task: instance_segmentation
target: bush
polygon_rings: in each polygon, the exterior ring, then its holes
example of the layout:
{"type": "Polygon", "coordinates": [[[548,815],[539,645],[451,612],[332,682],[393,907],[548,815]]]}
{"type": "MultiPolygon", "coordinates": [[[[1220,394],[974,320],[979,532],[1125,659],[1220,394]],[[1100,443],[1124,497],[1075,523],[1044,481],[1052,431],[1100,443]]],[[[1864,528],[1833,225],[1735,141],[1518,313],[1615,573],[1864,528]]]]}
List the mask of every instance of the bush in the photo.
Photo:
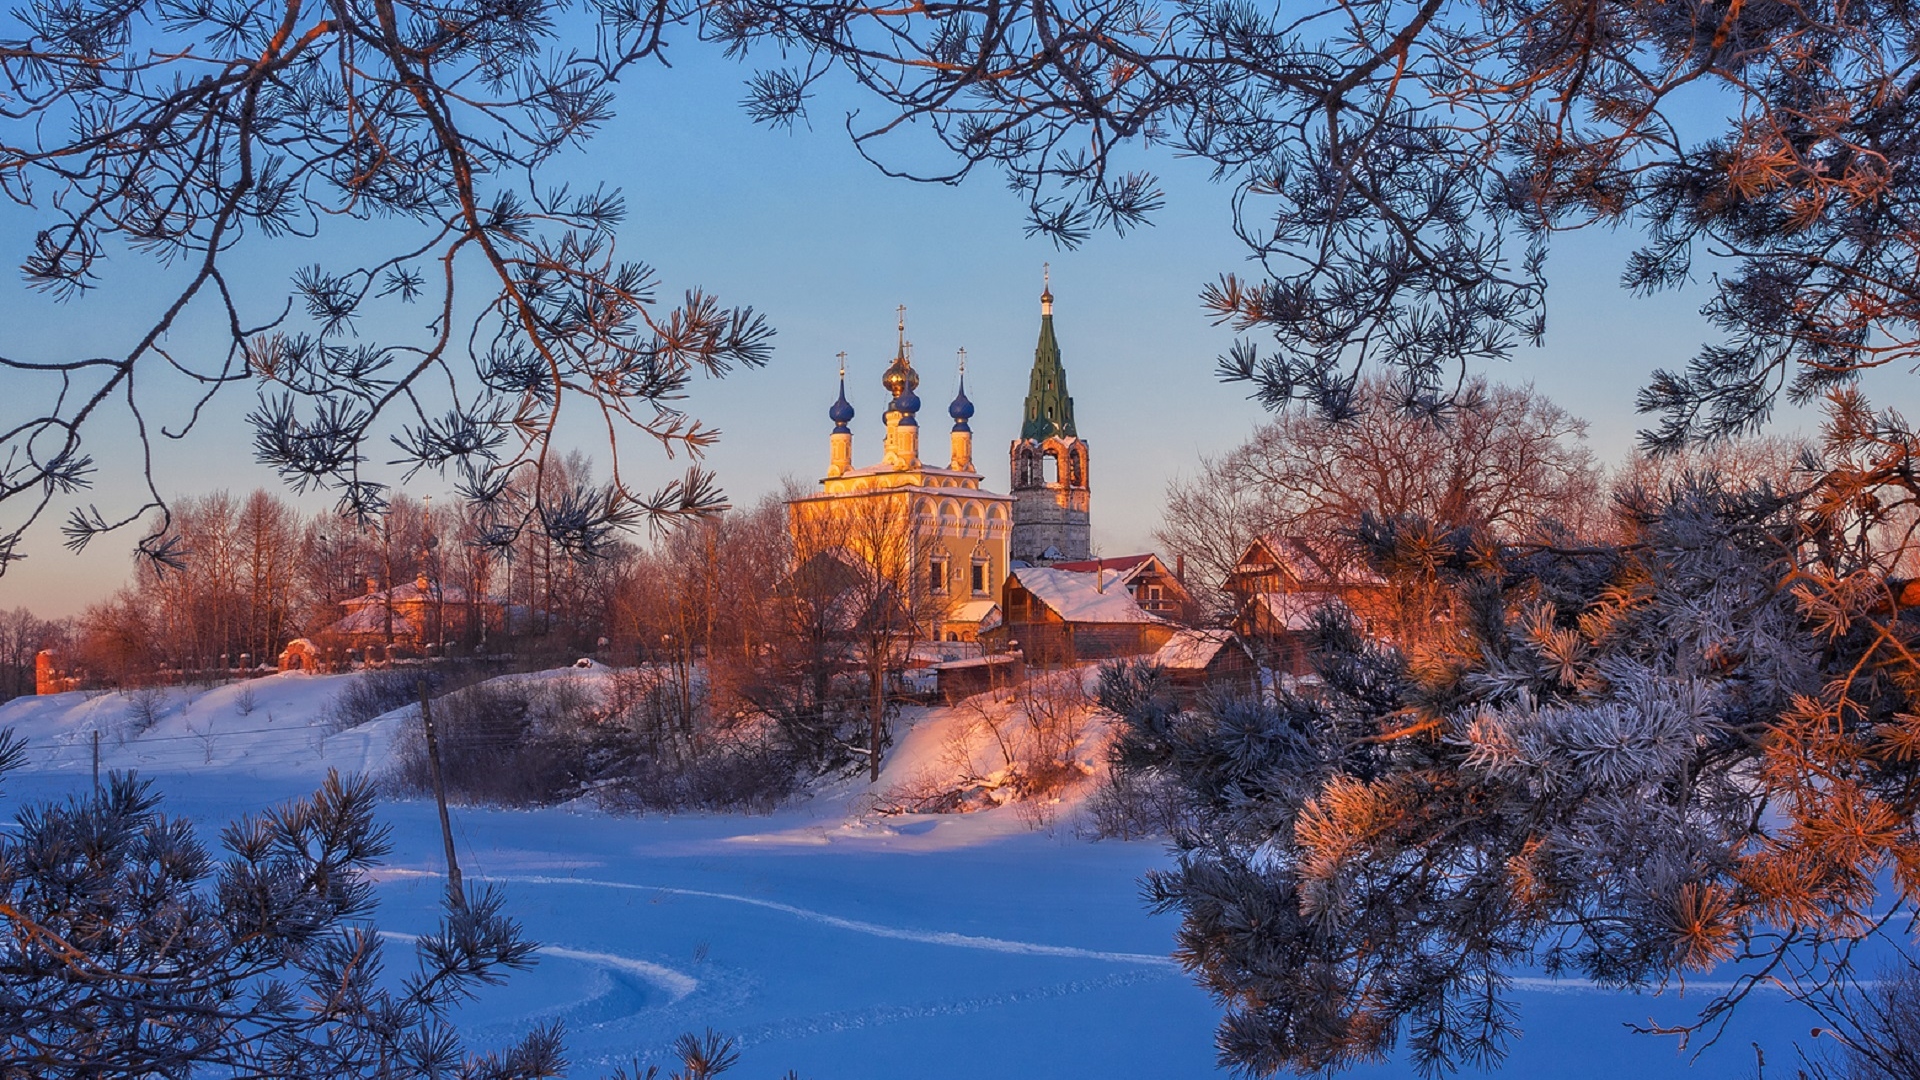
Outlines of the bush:
{"type": "MultiPolygon", "coordinates": [[[[467,801],[522,806],[550,804],[578,794],[586,777],[586,756],[580,737],[584,718],[568,716],[551,702],[535,703],[543,695],[523,681],[488,681],[433,699],[432,712],[444,783],[450,796],[467,801]]],[[[415,709],[403,730],[395,779],[403,790],[422,794],[432,789],[424,731],[415,709]]]]}
{"type": "Polygon", "coordinates": [[[1162,776],[1112,769],[1106,783],[1100,786],[1087,801],[1085,823],[1086,832],[1095,839],[1131,840],[1176,836],[1193,821],[1178,787],[1162,776]]]}
{"type": "Polygon", "coordinates": [[[1071,670],[1038,675],[1018,685],[1005,703],[992,694],[975,695],[962,703],[937,760],[916,775],[877,794],[872,808],[881,813],[967,813],[1010,804],[1036,827],[1051,824],[1062,800],[1086,781],[1090,772],[1081,764],[1086,746],[1102,737],[1103,722],[1083,689],[1081,672],[1071,670]]]}
{"type": "Polygon", "coordinates": [[[416,701],[418,697],[417,683],[422,678],[427,678],[432,686],[432,674],[399,669],[362,672],[352,677],[334,699],[330,717],[333,730],[339,731],[358,726],[386,713],[416,701]]]}
{"type": "Polygon", "coordinates": [[[612,780],[599,796],[609,809],[636,811],[668,811],[690,809],[723,812],[769,813],[797,793],[800,773],[792,756],[759,738],[710,746],[675,762],[642,757],[629,763],[629,769],[612,780]]]}
{"type": "Polygon", "coordinates": [[[126,713],[131,734],[136,735],[145,733],[156,725],[164,712],[167,699],[167,691],[159,686],[142,686],[128,692],[126,713]]]}
{"type": "MultiPolygon", "coordinates": [[[[571,677],[492,680],[436,698],[431,704],[444,781],[450,795],[461,800],[517,806],[546,805],[593,794],[610,809],[636,811],[704,810],[769,812],[796,792],[800,770],[771,725],[738,724],[696,730],[682,718],[677,689],[663,684],[645,670],[618,673],[609,680],[606,702],[587,684],[571,677]]],[[[403,732],[394,780],[400,791],[426,793],[431,782],[423,730],[416,718],[403,732]]]]}

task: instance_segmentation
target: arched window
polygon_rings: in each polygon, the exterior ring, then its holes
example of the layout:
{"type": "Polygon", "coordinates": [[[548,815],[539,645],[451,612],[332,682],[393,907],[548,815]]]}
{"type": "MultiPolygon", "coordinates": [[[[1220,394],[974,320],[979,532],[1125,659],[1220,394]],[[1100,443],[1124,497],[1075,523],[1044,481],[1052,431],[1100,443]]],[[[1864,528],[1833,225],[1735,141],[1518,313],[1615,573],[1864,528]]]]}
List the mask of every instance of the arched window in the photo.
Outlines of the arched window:
{"type": "Polygon", "coordinates": [[[1058,452],[1050,449],[1044,452],[1043,459],[1044,473],[1041,481],[1048,484],[1058,483],[1060,479],[1060,464],[1058,452]]]}

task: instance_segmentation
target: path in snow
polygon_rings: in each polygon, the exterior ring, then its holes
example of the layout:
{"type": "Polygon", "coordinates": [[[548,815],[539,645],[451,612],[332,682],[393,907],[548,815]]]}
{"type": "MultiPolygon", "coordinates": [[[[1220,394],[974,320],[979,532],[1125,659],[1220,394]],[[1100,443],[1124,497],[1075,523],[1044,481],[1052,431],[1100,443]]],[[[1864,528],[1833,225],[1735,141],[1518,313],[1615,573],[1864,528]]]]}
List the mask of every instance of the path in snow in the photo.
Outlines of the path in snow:
{"type": "MultiPolygon", "coordinates": [[[[532,875],[503,875],[465,874],[467,879],[498,883],[592,887],[720,900],[763,908],[840,929],[881,938],[1013,954],[1093,960],[1178,969],[1178,964],[1167,956],[1050,945],[942,931],[915,930],[850,919],[771,900],[721,892],[585,878],[532,875]]],[[[443,876],[435,871],[387,871],[392,876],[443,876]]]]}

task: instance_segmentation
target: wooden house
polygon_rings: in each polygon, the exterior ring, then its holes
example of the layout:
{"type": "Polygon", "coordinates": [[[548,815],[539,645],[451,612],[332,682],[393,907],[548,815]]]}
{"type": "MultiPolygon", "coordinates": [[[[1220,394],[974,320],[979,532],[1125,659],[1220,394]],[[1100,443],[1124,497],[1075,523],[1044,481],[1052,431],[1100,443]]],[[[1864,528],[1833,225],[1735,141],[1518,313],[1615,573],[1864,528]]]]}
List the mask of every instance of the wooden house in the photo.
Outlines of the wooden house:
{"type": "Polygon", "coordinates": [[[1183,628],[1177,631],[1150,659],[1162,670],[1178,696],[1189,701],[1211,687],[1228,688],[1246,695],[1259,692],[1258,671],[1254,656],[1246,642],[1231,630],[1183,628]]]}
{"type": "Polygon", "coordinates": [[[1333,604],[1343,607],[1365,625],[1382,622],[1391,602],[1391,585],[1366,565],[1359,553],[1336,543],[1297,536],[1264,536],[1251,542],[1223,583],[1222,589],[1232,598],[1235,613],[1232,628],[1246,640],[1263,663],[1286,674],[1302,674],[1309,670],[1304,637],[1317,613],[1333,604]]]}
{"type": "Polygon", "coordinates": [[[1171,638],[1177,626],[1168,619],[1142,608],[1124,586],[1100,575],[1058,568],[1024,567],[1015,570],[1003,584],[1000,625],[982,636],[998,652],[1018,647],[1028,664],[1054,666],[1086,661],[1152,654],[1171,638]]]}
{"type": "Polygon", "coordinates": [[[1194,622],[1198,609],[1178,570],[1170,568],[1156,554],[1146,553],[1119,557],[1054,563],[1050,568],[1104,576],[1110,588],[1114,583],[1127,591],[1141,609],[1177,623],[1188,624],[1194,622]]]}

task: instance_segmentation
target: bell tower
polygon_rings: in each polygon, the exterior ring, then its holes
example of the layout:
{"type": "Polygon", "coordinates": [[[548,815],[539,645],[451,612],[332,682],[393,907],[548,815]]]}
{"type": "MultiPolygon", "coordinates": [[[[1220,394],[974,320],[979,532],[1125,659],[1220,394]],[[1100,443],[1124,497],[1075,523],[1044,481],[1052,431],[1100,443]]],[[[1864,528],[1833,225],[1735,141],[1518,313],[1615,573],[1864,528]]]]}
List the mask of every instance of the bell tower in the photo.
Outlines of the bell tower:
{"type": "Polygon", "coordinates": [[[1088,443],[1078,437],[1066,376],[1053,326],[1053,300],[1049,274],[1041,296],[1041,322],[1019,436],[1010,447],[1011,492],[1015,500],[1010,542],[1010,557],[1036,566],[1090,558],[1090,480],[1088,443]]]}

